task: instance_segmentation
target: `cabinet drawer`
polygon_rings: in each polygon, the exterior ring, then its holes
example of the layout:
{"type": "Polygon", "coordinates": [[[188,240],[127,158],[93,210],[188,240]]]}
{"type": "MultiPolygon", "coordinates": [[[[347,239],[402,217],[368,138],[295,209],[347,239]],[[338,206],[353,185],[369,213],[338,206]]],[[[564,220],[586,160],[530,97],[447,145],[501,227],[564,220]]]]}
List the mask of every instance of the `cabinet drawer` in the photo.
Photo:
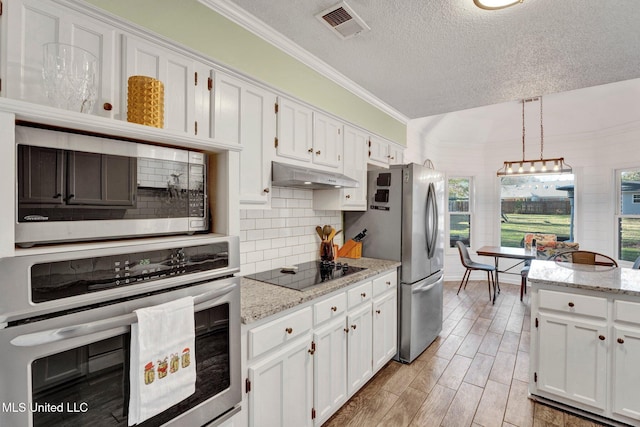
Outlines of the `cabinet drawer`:
{"type": "Polygon", "coordinates": [[[539,308],[559,311],[567,313],[584,315],[594,317],[607,318],[607,299],[605,298],[544,290],[539,290],[539,308]]]}
{"type": "Polygon", "coordinates": [[[366,301],[370,301],[372,297],[372,282],[370,281],[363,284],[359,285],[352,289],[348,291],[347,295],[348,297],[348,308],[350,309],[366,301]]]}
{"type": "Polygon", "coordinates": [[[390,289],[395,289],[397,285],[397,272],[395,269],[394,271],[386,274],[373,280],[373,297],[377,296],[386,291],[390,289]]]}
{"type": "Polygon", "coordinates": [[[318,325],[328,320],[339,316],[343,316],[346,310],[347,302],[347,298],[346,293],[341,293],[322,301],[314,304],[314,325],[318,325]]]}
{"type": "Polygon", "coordinates": [[[312,312],[311,307],[308,307],[248,331],[248,355],[249,359],[256,357],[309,331],[312,327],[312,312]]]}
{"type": "Polygon", "coordinates": [[[637,303],[625,301],[614,301],[614,321],[621,321],[635,323],[640,325],[640,303],[637,303]]]}

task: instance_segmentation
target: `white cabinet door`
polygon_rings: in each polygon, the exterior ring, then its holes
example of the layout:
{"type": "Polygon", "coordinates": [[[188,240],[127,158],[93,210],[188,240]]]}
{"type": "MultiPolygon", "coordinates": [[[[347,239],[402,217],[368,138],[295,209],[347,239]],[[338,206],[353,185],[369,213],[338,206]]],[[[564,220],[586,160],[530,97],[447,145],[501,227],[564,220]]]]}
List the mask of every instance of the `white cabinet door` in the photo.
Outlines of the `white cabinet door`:
{"type": "Polygon", "coordinates": [[[370,302],[364,304],[359,308],[352,312],[347,316],[348,340],[348,394],[350,395],[359,389],[372,375],[372,306],[370,302]]]}
{"type": "Polygon", "coordinates": [[[314,408],[316,412],[315,425],[321,424],[346,401],[347,393],[347,345],[346,320],[344,316],[332,320],[329,324],[315,332],[313,340],[315,344],[314,363],[314,408]]]}
{"type": "Polygon", "coordinates": [[[229,144],[240,144],[241,108],[241,104],[242,88],[245,82],[220,72],[215,72],[215,83],[213,87],[215,102],[213,138],[221,142],[229,144]]]}
{"type": "Polygon", "coordinates": [[[638,386],[640,383],[640,371],[639,367],[640,357],[640,328],[634,328],[614,325],[614,340],[609,344],[614,347],[613,352],[613,402],[612,409],[614,413],[631,418],[636,420],[640,420],[640,399],[638,395],[638,386]]]}
{"type": "Polygon", "coordinates": [[[249,367],[248,374],[251,385],[251,390],[248,395],[249,409],[249,426],[254,427],[271,427],[275,426],[288,427],[297,427],[312,426],[313,382],[313,364],[310,352],[311,334],[307,334],[306,338],[286,346],[280,351],[261,362],[249,367]]]}
{"type": "Polygon", "coordinates": [[[194,117],[195,125],[194,133],[196,137],[207,139],[212,138],[213,132],[213,122],[214,100],[212,94],[214,74],[210,66],[202,63],[194,62],[195,81],[194,90],[194,117]]]}
{"type": "Polygon", "coordinates": [[[374,165],[384,167],[388,167],[389,163],[389,146],[388,142],[378,137],[370,136],[369,143],[368,162],[374,165]]]}
{"type": "Polygon", "coordinates": [[[243,149],[240,153],[240,175],[239,179],[240,185],[240,203],[243,208],[270,208],[271,176],[271,146],[275,132],[276,122],[273,106],[276,100],[275,94],[246,83],[242,87],[241,110],[241,120],[240,141],[243,149]]]}
{"type": "Polygon", "coordinates": [[[356,188],[350,188],[340,189],[342,197],[343,210],[366,210],[367,204],[366,198],[367,194],[367,167],[368,145],[368,134],[346,125],[344,127],[343,161],[344,165],[344,174],[358,181],[360,186],[356,188]]]}
{"type": "Polygon", "coordinates": [[[343,135],[342,134],[343,123],[315,111],[313,114],[314,121],[313,128],[313,164],[328,166],[336,169],[340,172],[342,172],[343,135]]]}
{"type": "Polygon", "coordinates": [[[102,22],[60,5],[40,0],[13,0],[9,3],[5,2],[7,21],[6,57],[7,77],[3,85],[3,91],[8,98],[19,99],[39,104],[50,105],[44,89],[42,72],[43,62],[43,44],[55,42],[73,45],[88,51],[97,57],[100,67],[97,79],[97,98],[91,113],[107,117],[117,117],[119,113],[119,94],[116,69],[118,62],[115,54],[116,42],[116,29],[102,22]]]}
{"type": "Polygon", "coordinates": [[[191,135],[195,135],[195,105],[194,92],[195,80],[194,61],[148,41],[127,34],[123,39],[124,58],[123,105],[123,114],[126,120],[127,87],[129,76],[140,75],[152,77],[161,81],[164,86],[164,129],[179,131],[191,135]]]}
{"type": "Polygon", "coordinates": [[[394,144],[390,143],[388,148],[389,152],[388,157],[389,155],[389,165],[398,165],[404,163],[404,148],[394,144]]]}
{"type": "Polygon", "coordinates": [[[312,110],[286,98],[278,97],[277,126],[277,141],[276,154],[279,156],[305,162],[311,162],[313,154],[312,129],[313,120],[312,115],[312,110]]]}
{"type": "Polygon", "coordinates": [[[397,293],[395,289],[383,294],[373,301],[373,369],[375,373],[378,370],[392,358],[396,354],[397,348],[397,293]]]}
{"type": "Polygon", "coordinates": [[[593,323],[578,319],[539,313],[537,385],[538,390],[556,395],[600,409],[605,409],[606,403],[607,349],[608,341],[613,337],[607,337],[607,329],[605,324],[593,323]]]}

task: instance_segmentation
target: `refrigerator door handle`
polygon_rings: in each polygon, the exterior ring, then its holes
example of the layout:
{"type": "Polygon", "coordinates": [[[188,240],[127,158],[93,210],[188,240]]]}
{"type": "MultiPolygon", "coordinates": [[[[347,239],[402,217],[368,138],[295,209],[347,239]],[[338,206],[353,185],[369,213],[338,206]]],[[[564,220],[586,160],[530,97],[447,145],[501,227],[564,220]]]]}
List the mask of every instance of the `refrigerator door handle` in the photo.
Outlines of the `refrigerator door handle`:
{"type": "Polygon", "coordinates": [[[438,230],[437,229],[438,225],[437,216],[437,202],[435,196],[435,186],[430,182],[427,197],[426,228],[425,233],[426,231],[427,255],[430,260],[434,255],[436,247],[436,242],[438,230]]]}
{"type": "Polygon", "coordinates": [[[441,281],[439,280],[435,282],[427,285],[422,285],[412,289],[411,293],[414,294],[431,291],[430,290],[433,288],[441,281]]]}

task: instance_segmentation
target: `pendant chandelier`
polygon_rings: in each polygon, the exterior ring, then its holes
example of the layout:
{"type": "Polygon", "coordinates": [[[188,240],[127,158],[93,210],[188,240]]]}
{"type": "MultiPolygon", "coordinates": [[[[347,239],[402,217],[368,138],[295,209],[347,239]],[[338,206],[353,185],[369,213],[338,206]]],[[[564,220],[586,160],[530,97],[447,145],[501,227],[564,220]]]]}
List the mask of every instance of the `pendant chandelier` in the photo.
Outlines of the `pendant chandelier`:
{"type": "Polygon", "coordinates": [[[505,161],[503,167],[496,172],[498,176],[520,175],[541,174],[549,174],[572,173],[572,167],[565,162],[563,157],[557,158],[544,158],[543,152],[544,146],[543,115],[543,111],[542,96],[538,97],[532,98],[522,100],[522,160],[505,161]],[[540,105],[540,132],[541,136],[540,145],[540,159],[525,159],[525,103],[534,101],[539,101],[540,105]]]}

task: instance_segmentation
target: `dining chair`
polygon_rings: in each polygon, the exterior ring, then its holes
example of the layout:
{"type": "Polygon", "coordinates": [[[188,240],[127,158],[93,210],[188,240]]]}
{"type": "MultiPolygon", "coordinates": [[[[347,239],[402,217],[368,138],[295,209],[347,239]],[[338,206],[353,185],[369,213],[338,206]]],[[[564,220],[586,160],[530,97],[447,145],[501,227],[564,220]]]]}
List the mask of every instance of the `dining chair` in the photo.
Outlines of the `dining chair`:
{"type": "Polygon", "coordinates": [[[491,265],[479,263],[472,261],[466,247],[462,241],[455,241],[458,248],[462,265],[467,269],[464,274],[457,293],[458,295],[464,284],[465,289],[468,282],[471,271],[486,271],[488,279],[489,299],[491,301],[491,288],[492,284],[495,284],[494,275],[495,267],[491,265]]]}
{"type": "Polygon", "coordinates": [[[594,265],[618,267],[616,260],[606,255],[595,252],[582,250],[575,250],[577,251],[564,252],[560,252],[552,256],[550,259],[560,262],[566,262],[580,264],[594,265]]]}

